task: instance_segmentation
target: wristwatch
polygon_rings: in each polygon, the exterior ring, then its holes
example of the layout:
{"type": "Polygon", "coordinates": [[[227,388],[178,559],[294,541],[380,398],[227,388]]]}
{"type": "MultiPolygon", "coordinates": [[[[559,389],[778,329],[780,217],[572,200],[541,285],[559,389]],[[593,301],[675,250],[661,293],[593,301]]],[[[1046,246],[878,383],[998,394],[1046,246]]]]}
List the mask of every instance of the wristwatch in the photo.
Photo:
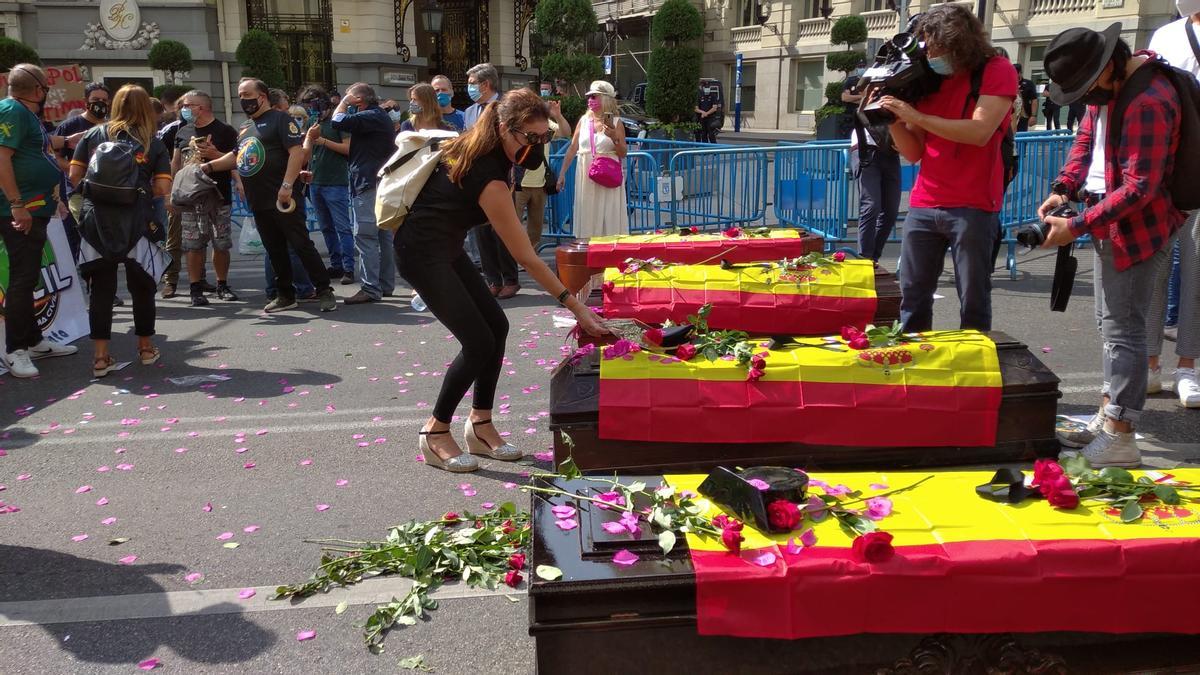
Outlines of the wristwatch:
{"type": "Polygon", "coordinates": [[[292,183],[285,181],[281,183],[281,189],[288,189],[288,190],[292,189],[292,183]]]}

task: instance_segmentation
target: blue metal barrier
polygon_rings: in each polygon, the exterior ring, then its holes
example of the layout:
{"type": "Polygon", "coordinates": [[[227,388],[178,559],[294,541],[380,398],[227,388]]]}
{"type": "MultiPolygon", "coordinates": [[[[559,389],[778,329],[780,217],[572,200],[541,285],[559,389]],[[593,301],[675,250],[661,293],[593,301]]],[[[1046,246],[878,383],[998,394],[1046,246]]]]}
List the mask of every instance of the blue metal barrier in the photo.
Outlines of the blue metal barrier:
{"type": "MultiPolygon", "coordinates": [[[[234,191],[231,207],[231,220],[236,221],[241,227],[241,221],[248,219],[253,219],[253,214],[249,208],[247,203],[234,191]]],[[[321,228],[311,199],[305,199],[306,208],[305,217],[307,230],[311,233],[319,232],[321,228]]]]}
{"type": "MultiPolygon", "coordinates": [[[[650,153],[630,151],[624,161],[626,201],[629,217],[629,228],[631,232],[653,231],[662,227],[664,214],[660,201],[660,183],[663,179],[659,166],[650,153]]],[[[574,238],[573,214],[575,203],[575,190],[578,162],[574,161],[567,173],[562,190],[558,194],[547,197],[544,238],[556,241],[574,238]]],[[[549,159],[552,170],[560,176],[566,148],[566,143],[553,150],[549,159]]]]}
{"type": "Polygon", "coordinates": [[[768,149],[731,146],[721,147],[707,144],[701,149],[682,150],[672,155],[668,166],[667,181],[672,190],[661,190],[669,196],[669,214],[664,224],[680,227],[693,226],[703,229],[715,229],[738,225],[747,225],[765,221],[767,199],[768,149]]]}
{"type": "Polygon", "coordinates": [[[1074,135],[1061,130],[1025,132],[1016,135],[1015,144],[1018,155],[1018,173],[1007,189],[1000,216],[1007,252],[1006,265],[1013,280],[1017,277],[1017,253],[1016,231],[1020,226],[1037,221],[1037,210],[1049,194],[1049,186],[1059,173],[1066,160],[1074,140],[1074,135]]]}

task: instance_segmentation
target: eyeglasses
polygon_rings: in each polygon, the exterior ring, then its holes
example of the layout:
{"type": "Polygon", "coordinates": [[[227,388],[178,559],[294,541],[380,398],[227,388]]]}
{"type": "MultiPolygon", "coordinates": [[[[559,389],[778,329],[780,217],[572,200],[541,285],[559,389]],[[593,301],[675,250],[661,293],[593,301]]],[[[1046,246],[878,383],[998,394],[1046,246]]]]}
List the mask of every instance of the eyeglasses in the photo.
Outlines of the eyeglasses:
{"type": "Polygon", "coordinates": [[[519,138],[524,138],[526,145],[542,144],[549,143],[553,137],[553,132],[549,130],[541,134],[530,131],[511,130],[510,132],[519,138]]]}

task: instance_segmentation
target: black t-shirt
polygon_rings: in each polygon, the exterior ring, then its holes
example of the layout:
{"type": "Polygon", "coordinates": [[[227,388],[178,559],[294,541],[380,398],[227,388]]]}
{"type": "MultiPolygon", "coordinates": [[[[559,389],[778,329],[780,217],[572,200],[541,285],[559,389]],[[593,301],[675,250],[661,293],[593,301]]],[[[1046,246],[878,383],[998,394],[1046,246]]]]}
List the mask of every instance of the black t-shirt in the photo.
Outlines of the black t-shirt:
{"type": "Polygon", "coordinates": [[[184,124],[182,120],[177,120],[160,128],[156,136],[162,141],[169,151],[173,152],[175,145],[175,140],[177,132],[184,124]]]}
{"type": "MultiPolygon", "coordinates": [[[[251,211],[263,211],[275,208],[278,192],[285,177],[289,154],[287,149],[302,144],[302,135],[296,121],[284,112],[272,109],[255,118],[244,122],[238,133],[237,166],[251,211]]],[[[292,194],[298,209],[303,209],[301,192],[297,190],[292,194]]]]}
{"type": "MultiPolygon", "coordinates": [[[[237,147],[238,141],[237,131],[232,127],[214,118],[209,124],[203,127],[196,127],[191,124],[180,126],[174,135],[175,143],[173,150],[180,150],[182,160],[187,161],[191,153],[189,143],[193,137],[203,137],[208,136],[210,141],[216,149],[223,153],[231,152],[237,147]]],[[[211,177],[216,181],[224,203],[229,204],[232,200],[232,171],[212,172],[211,177]]]]}
{"type": "MultiPolygon", "coordinates": [[[[61,122],[54,131],[52,135],[65,136],[69,136],[81,131],[85,131],[94,127],[95,125],[81,114],[61,122]]],[[[67,148],[64,143],[64,147],[60,149],[59,154],[64,158],[68,160],[73,158],[74,154],[72,149],[67,148]]]]}
{"type": "Polygon", "coordinates": [[[1023,110],[1024,117],[1029,117],[1032,115],[1033,105],[1037,98],[1037,93],[1035,85],[1031,80],[1022,78],[1019,82],[1018,88],[1019,94],[1022,100],[1023,110]]]}
{"type": "MultiPolygon", "coordinates": [[[[154,178],[170,178],[169,155],[165,146],[158,138],[152,140],[149,150],[144,148],[135,155],[139,170],[139,181],[143,187],[150,189],[154,178]]],[[[76,146],[71,163],[87,165],[92,154],[99,145],[111,139],[107,132],[107,125],[100,125],[85,134],[76,146]]],[[[142,143],[122,131],[115,140],[126,141],[142,149],[142,143]]]]}
{"type": "Polygon", "coordinates": [[[487,222],[487,217],[478,203],[481,193],[492,181],[502,181],[508,186],[513,166],[501,146],[497,146],[493,151],[478,158],[463,178],[461,187],[450,180],[447,166],[443,164],[436,169],[420,192],[400,230],[400,240],[409,252],[418,252],[423,257],[433,256],[440,260],[450,261],[463,253],[463,243],[469,229],[487,222]]]}

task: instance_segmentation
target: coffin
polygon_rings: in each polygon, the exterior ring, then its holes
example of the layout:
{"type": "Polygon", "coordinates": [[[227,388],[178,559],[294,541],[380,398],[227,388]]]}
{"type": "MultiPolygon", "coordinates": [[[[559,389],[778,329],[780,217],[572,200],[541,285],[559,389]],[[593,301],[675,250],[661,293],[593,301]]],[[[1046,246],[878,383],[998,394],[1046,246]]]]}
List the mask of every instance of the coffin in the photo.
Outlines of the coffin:
{"type": "MultiPolygon", "coordinates": [[[[714,674],[877,673],[1101,673],[1143,671],[1195,672],[1200,669],[1200,638],[1194,635],[1164,634],[1105,634],[1067,632],[978,635],[869,634],[789,640],[703,636],[697,634],[695,574],[683,539],[664,561],[653,538],[644,529],[638,540],[606,534],[599,526],[597,512],[579,504],[579,529],[564,533],[555,526],[551,506],[568,502],[563,498],[533,497],[531,570],[546,564],[562,569],[563,579],[549,582],[530,574],[530,635],[535,638],[537,673],[611,674],[616,672],[714,674]],[[641,558],[628,568],[611,563],[613,553],[623,547],[641,558]]],[[[568,491],[583,491],[596,485],[556,479],[553,485],[568,491]]],[[[821,611],[886,611],[886,601],[875,607],[822,607],[821,611]]],[[[627,477],[656,485],[659,475],[627,477]]],[[[1014,611],[1039,611],[1032,604],[1014,611]]],[[[1113,612],[1120,611],[1119,601],[1114,600],[1113,612]]],[[[1007,602],[1001,592],[996,603],[1007,602]]]]}
{"type": "Polygon", "coordinates": [[[1021,343],[1001,332],[988,334],[995,343],[1003,385],[994,447],[858,447],[809,445],[797,443],[669,443],[603,439],[599,437],[599,353],[594,353],[575,364],[566,361],[554,372],[551,383],[550,429],[553,433],[556,464],[572,456],[579,469],[589,472],[634,472],[707,471],[716,466],[786,465],[817,469],[891,469],[1025,461],[1042,456],[1055,456],[1060,448],[1054,433],[1059,379],[1021,343]]]}

